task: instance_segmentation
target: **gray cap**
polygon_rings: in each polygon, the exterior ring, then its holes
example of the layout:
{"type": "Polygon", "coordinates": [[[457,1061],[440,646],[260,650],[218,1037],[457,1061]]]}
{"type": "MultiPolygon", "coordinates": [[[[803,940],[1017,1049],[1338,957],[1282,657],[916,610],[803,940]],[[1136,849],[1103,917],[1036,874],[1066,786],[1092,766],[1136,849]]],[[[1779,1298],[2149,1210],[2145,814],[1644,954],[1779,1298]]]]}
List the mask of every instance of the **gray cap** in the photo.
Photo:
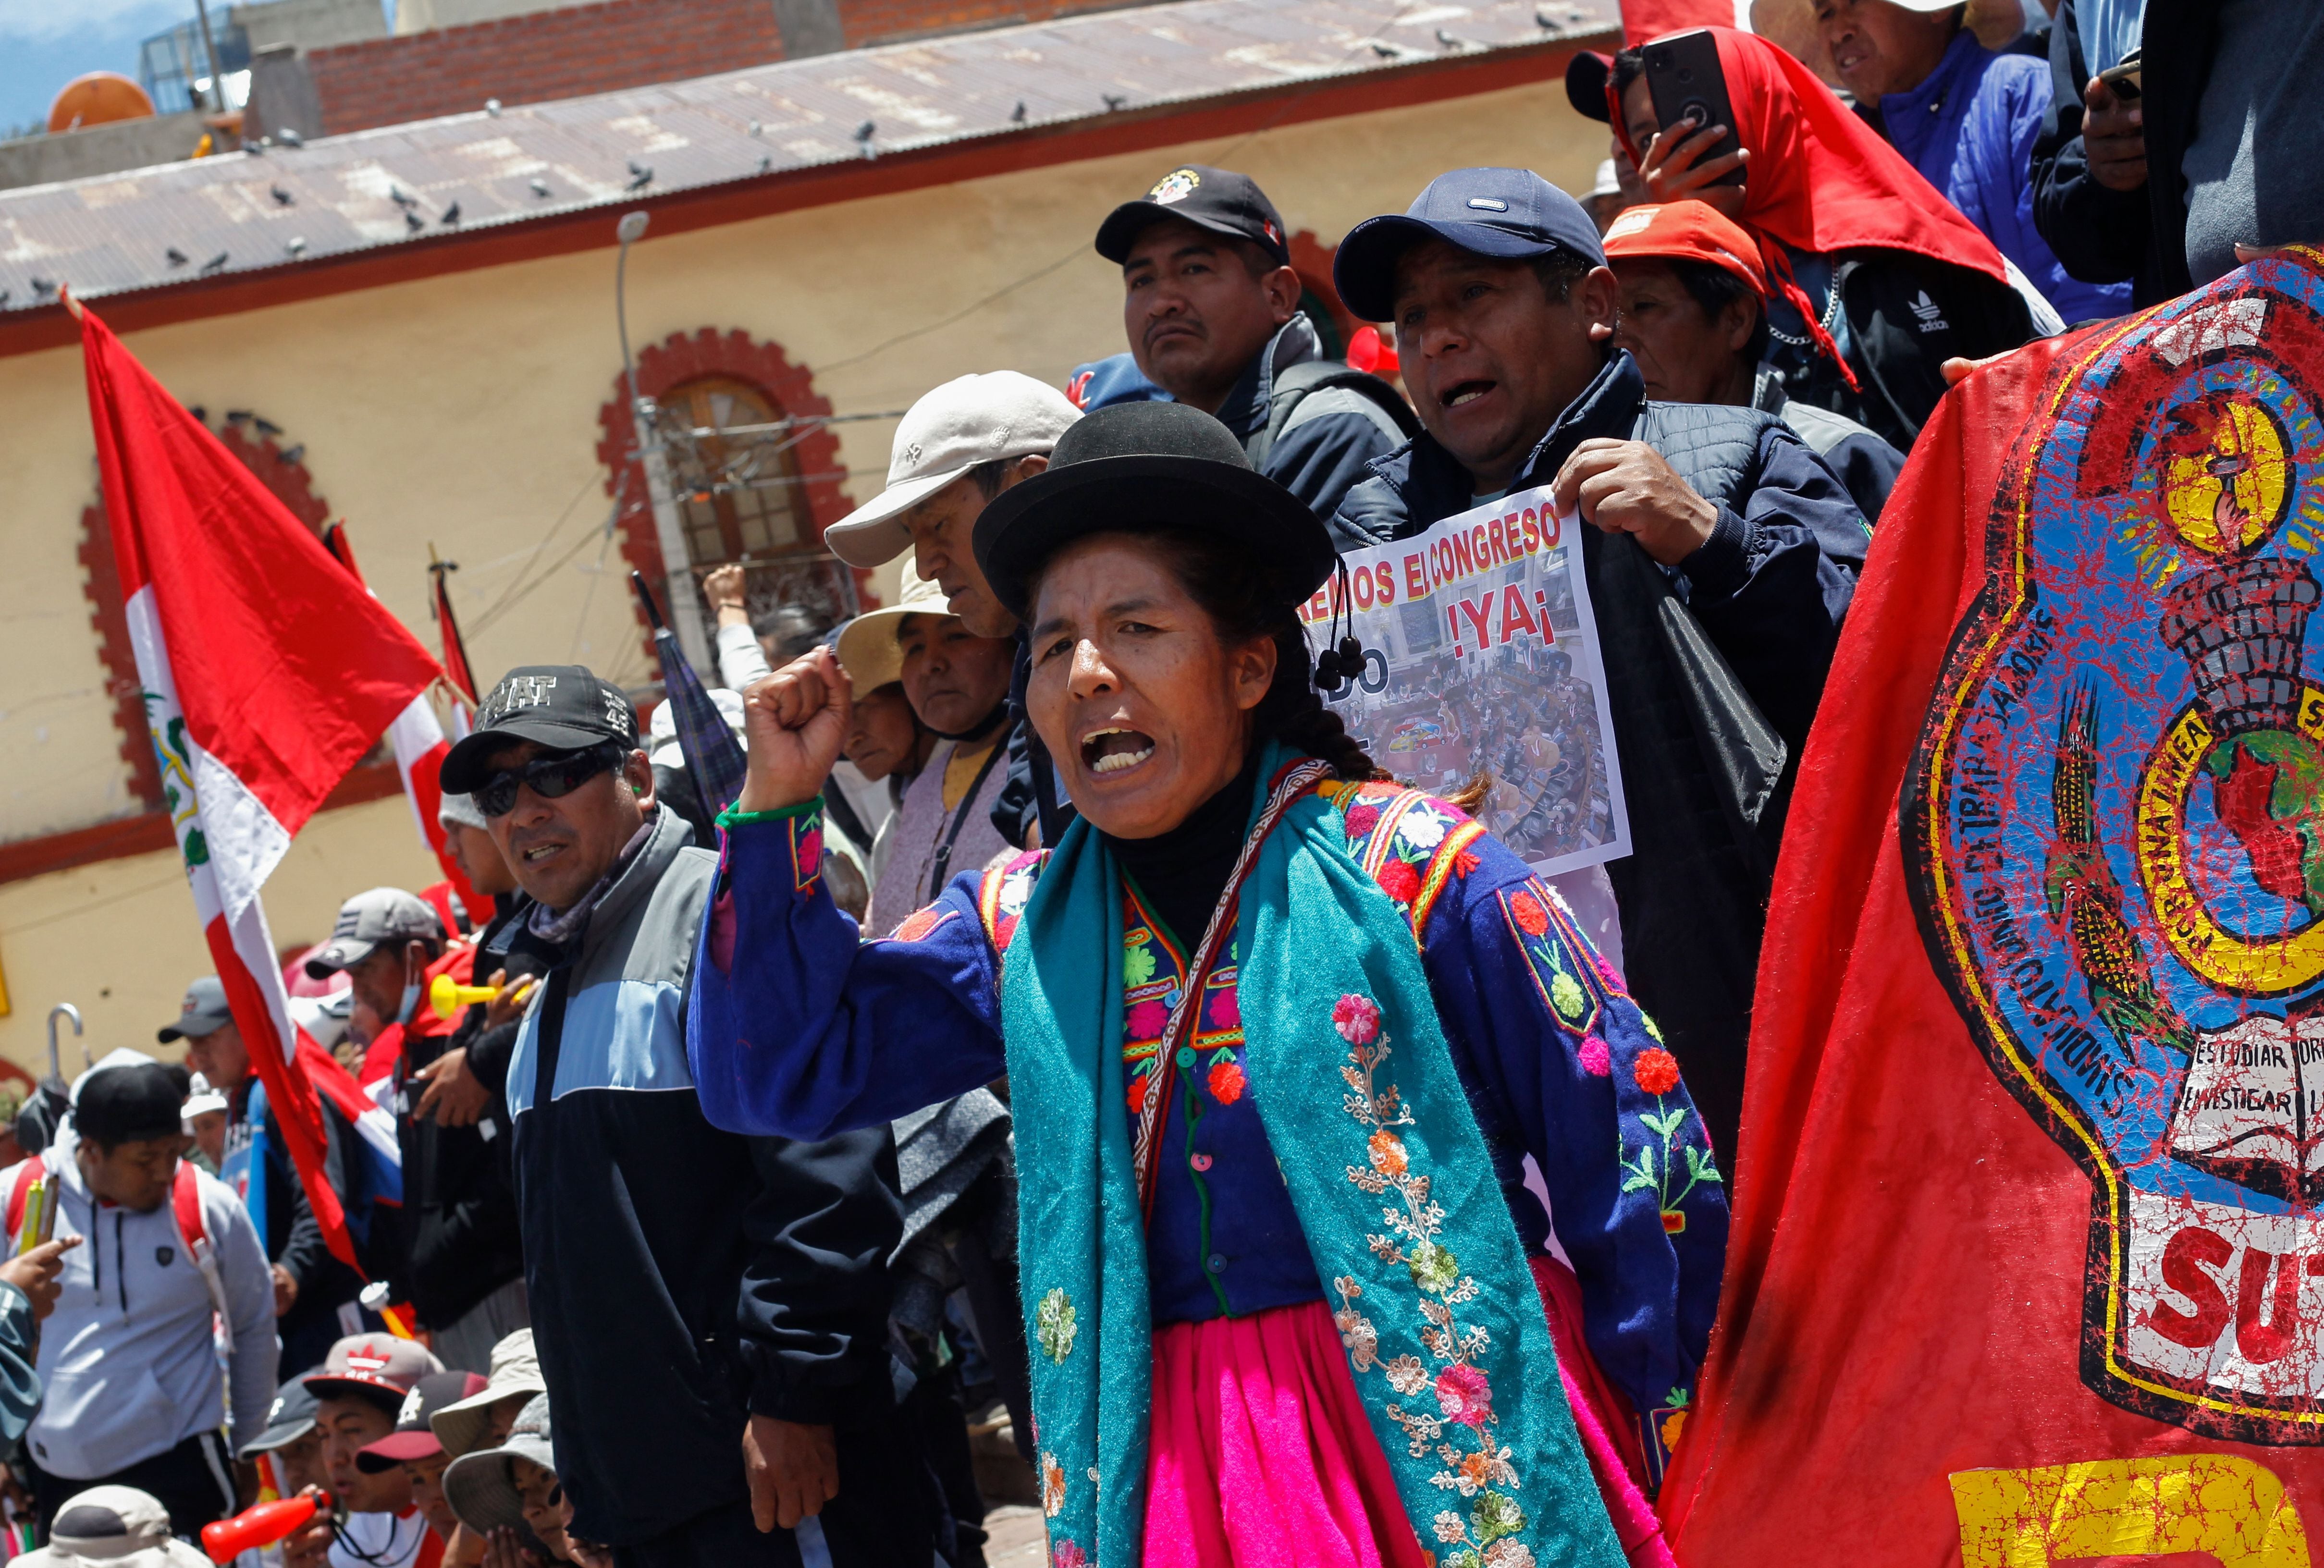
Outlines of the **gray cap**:
{"type": "Polygon", "coordinates": [[[159,1043],[169,1044],[182,1038],[198,1038],[214,1032],[233,1021],[221,981],[216,975],[207,975],[192,981],[185,992],[179,1018],[160,1028],[156,1036],[159,1043]]]}
{"type": "Polygon", "coordinates": [[[272,1452],[289,1445],[316,1429],[318,1397],[306,1387],[303,1373],[281,1385],[267,1413],[265,1428],[259,1436],[242,1445],[235,1457],[246,1460],[260,1453],[272,1452]]]}
{"type": "Polygon", "coordinates": [[[324,979],[363,961],[383,942],[401,943],[413,939],[440,942],[445,938],[441,921],[432,906],[409,891],[383,886],[357,894],[342,904],[331,937],[307,959],[305,966],[309,978],[324,979]]]}
{"type": "Polygon", "coordinates": [[[456,825],[466,826],[480,831],[489,831],[489,824],[471,795],[455,791],[446,791],[440,796],[438,814],[439,826],[447,828],[456,825]]]}
{"type": "Polygon", "coordinates": [[[441,1480],[446,1500],[462,1524],[482,1535],[501,1527],[523,1527],[522,1500],[512,1474],[512,1458],[524,1458],[553,1472],[555,1469],[549,1397],[545,1393],[531,1399],[520,1414],[506,1441],[500,1447],[466,1453],[446,1469],[441,1480]]]}

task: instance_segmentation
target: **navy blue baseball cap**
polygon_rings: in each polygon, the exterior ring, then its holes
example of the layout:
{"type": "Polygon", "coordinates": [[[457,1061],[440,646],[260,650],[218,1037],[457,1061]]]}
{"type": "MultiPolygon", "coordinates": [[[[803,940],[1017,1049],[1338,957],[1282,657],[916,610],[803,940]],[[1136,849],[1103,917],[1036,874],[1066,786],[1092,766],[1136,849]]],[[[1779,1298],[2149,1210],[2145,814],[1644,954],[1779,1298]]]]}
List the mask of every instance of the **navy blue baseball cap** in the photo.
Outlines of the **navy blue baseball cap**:
{"type": "Polygon", "coordinates": [[[1474,254],[1501,259],[1528,259],[1563,251],[1600,267],[1606,263],[1595,225],[1576,200],[1529,170],[1489,167],[1456,170],[1434,179],[1403,216],[1377,216],[1358,225],[1339,245],[1333,275],[1342,300],[1358,318],[1386,322],[1393,314],[1396,261],[1411,245],[1436,237],[1474,254]]]}

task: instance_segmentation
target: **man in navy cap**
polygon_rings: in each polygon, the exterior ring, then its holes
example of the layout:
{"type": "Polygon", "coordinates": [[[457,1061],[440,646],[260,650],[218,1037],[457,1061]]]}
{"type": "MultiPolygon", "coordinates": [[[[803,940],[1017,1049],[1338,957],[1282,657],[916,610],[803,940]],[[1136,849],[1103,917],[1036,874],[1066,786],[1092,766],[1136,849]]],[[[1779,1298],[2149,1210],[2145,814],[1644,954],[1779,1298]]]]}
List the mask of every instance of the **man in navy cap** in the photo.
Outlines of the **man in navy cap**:
{"type": "Polygon", "coordinates": [[[1635,852],[1606,868],[1619,910],[1624,970],[1639,1001],[1665,1032],[1716,1140],[1730,1148],[1740,1111],[1743,1050],[1767,882],[1790,780],[1817,706],[1869,532],[1839,477],[1775,417],[1730,406],[1650,403],[1631,355],[1612,346],[1619,291],[1593,224],[1575,200],[1524,169],[1477,168],[1439,176],[1403,215],[1372,217],[1352,230],[1336,253],[1335,285],[1357,317],[1393,323],[1398,355],[1425,433],[1371,466],[1333,520],[1343,550],[1403,538],[1501,495],[1547,485],[1582,518],[1583,565],[1607,661],[1609,693],[1635,852]],[[1718,782],[1757,773],[1765,786],[1720,795],[1718,782]],[[1704,638],[1726,668],[1703,679],[1704,638]]]}
{"type": "Polygon", "coordinates": [[[1167,396],[1213,414],[1241,440],[1253,464],[1327,519],[1370,461],[1399,446],[1414,429],[1409,409],[1388,384],[1329,355],[1314,320],[1301,309],[1303,283],[1293,268],[1283,219],[1260,188],[1246,175],[1189,163],[1167,173],[1143,196],[1117,207],[1097,231],[1095,249],[1122,269],[1129,354],[1078,369],[1068,387],[1084,409],[1167,396]]]}

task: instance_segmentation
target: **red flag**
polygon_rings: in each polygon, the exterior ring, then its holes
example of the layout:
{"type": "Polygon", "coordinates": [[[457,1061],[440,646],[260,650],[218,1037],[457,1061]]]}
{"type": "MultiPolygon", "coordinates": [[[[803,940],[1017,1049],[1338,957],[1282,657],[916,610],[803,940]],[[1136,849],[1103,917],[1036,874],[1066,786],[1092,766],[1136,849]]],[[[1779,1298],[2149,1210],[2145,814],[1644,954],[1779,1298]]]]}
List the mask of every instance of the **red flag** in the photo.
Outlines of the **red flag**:
{"type": "Polygon", "coordinates": [[[1702,26],[1720,26],[1748,31],[1751,25],[1748,4],[1738,4],[1736,0],[1620,0],[1625,46],[1635,47],[1665,33],[1702,26]]]}
{"type": "Polygon", "coordinates": [[[318,1093],[339,1101],[382,1158],[392,1163],[392,1130],[380,1150],[379,1111],[294,1025],[259,894],[266,879],[322,798],[439,673],[425,650],[215,437],[146,373],[93,313],[81,311],[85,363],[99,470],[146,711],[182,860],[217,973],[308,1195],[335,1255],[355,1264],[345,1214],[324,1174],[324,1134],[318,1093]]]}
{"type": "MultiPolygon", "coordinates": [[[[475,923],[490,918],[491,900],[475,891],[449,850],[440,817],[440,767],[453,742],[446,734],[429,693],[422,691],[397,716],[388,733],[401,785],[421,840],[444,873],[446,881],[421,892],[442,915],[447,938],[460,935],[451,905],[455,897],[475,923]]],[[[333,522],[323,535],[326,549],[359,584],[364,581],[344,522],[333,522]]]]}
{"type": "Polygon", "coordinates": [[[2163,308],[2024,350],[1975,374],[1940,405],[1882,519],[1803,764],[1761,960],[1726,1294],[1697,1403],[1662,1495],[1669,1536],[1689,1568],[1835,1562],[1987,1568],[2175,1553],[2221,1563],[2306,1563],[2302,1519],[2324,1525],[2324,1148],[2315,1111],[2324,1084],[2324,685],[2304,644],[2324,512],[2324,282],[2310,258],[2259,263],[2163,308]]]}
{"type": "Polygon", "coordinates": [[[448,594],[448,572],[457,568],[457,563],[431,559],[429,569],[432,580],[431,611],[440,631],[442,648],[442,665],[447,676],[471,707],[478,701],[477,684],[474,677],[448,594]]]}

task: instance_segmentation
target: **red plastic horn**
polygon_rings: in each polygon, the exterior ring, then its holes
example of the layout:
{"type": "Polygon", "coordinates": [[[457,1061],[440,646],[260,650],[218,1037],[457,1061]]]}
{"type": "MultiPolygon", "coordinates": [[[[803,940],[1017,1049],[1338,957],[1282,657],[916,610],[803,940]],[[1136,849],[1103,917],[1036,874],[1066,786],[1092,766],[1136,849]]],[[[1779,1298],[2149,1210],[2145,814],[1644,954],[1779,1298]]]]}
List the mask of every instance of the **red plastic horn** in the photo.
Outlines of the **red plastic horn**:
{"type": "Polygon", "coordinates": [[[203,1549],[215,1563],[228,1563],[244,1551],[273,1545],[332,1506],[328,1493],[309,1492],[259,1504],[239,1514],[208,1525],[199,1532],[203,1549]]]}

